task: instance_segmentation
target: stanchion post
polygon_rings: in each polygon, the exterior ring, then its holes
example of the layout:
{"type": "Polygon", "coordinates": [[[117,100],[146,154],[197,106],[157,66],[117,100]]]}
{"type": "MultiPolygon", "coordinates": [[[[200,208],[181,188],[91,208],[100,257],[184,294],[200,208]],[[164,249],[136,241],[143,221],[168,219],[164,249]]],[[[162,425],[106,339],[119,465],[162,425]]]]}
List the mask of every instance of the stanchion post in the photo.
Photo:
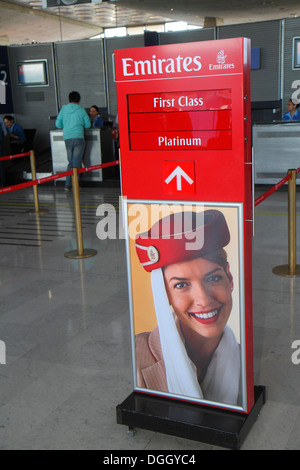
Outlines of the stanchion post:
{"type": "MultiPolygon", "coordinates": [[[[36,180],[36,173],[35,156],[33,151],[30,151],[30,163],[32,176],[32,180],[36,180]]],[[[38,214],[39,210],[39,205],[38,196],[37,185],[33,186],[33,192],[34,200],[35,210],[38,214]]]]}
{"type": "MultiPolygon", "coordinates": [[[[30,210],[27,212],[31,213],[42,214],[48,213],[48,210],[44,209],[40,210],[39,206],[38,193],[37,185],[33,185],[33,194],[35,210],[30,210]]],[[[30,162],[32,178],[33,181],[37,179],[36,176],[36,172],[35,155],[33,150],[31,150],[30,153],[30,162]]]]}
{"type": "Polygon", "coordinates": [[[75,169],[74,167],[72,176],[73,194],[74,207],[76,232],[77,246],[78,254],[80,257],[83,256],[84,249],[83,247],[82,226],[81,215],[80,204],[79,187],[78,172],[76,167],[75,169]]]}
{"type": "Polygon", "coordinates": [[[296,263],[296,179],[297,171],[294,169],[290,169],[287,174],[291,176],[288,182],[288,265],[278,266],[273,268],[273,272],[278,275],[286,277],[295,277],[300,276],[300,267],[296,263]]]}
{"type": "Polygon", "coordinates": [[[288,220],[289,228],[288,233],[289,241],[288,245],[289,253],[289,265],[290,275],[296,275],[296,170],[294,169],[292,170],[288,170],[288,174],[292,176],[291,177],[288,183],[288,220]]]}
{"type": "Polygon", "coordinates": [[[76,258],[74,259],[91,257],[96,255],[98,251],[91,249],[84,249],[82,231],[81,213],[80,206],[79,184],[78,173],[78,169],[73,167],[72,182],[74,208],[75,224],[76,232],[77,250],[72,250],[63,255],[68,258],[76,258]]]}

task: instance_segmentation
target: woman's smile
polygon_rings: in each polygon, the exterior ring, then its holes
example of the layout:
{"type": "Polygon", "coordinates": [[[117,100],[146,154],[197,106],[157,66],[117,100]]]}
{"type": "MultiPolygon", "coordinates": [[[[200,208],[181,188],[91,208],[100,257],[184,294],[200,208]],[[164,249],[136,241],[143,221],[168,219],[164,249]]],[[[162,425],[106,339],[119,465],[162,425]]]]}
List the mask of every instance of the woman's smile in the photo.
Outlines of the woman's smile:
{"type": "Polygon", "coordinates": [[[220,313],[220,308],[208,311],[204,313],[205,312],[188,312],[188,313],[191,317],[196,318],[194,319],[200,323],[206,324],[205,323],[210,324],[208,323],[213,323],[217,320],[220,313]]]}

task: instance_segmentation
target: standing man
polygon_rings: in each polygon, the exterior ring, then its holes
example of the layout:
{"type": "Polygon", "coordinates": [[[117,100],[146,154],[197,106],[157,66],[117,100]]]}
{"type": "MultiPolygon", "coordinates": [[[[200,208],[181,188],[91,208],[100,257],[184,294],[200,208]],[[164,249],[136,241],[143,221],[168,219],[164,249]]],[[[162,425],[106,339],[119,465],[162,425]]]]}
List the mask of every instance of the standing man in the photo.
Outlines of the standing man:
{"type": "MultiPolygon", "coordinates": [[[[81,168],[85,148],[84,129],[90,128],[91,124],[88,116],[85,110],[80,105],[80,94],[76,91],[69,92],[69,104],[63,106],[56,120],[56,128],[63,129],[63,133],[67,154],[68,161],[67,172],[73,168],[81,168]]],[[[68,191],[71,189],[72,181],[71,176],[67,176],[66,181],[65,190],[68,191]]]]}

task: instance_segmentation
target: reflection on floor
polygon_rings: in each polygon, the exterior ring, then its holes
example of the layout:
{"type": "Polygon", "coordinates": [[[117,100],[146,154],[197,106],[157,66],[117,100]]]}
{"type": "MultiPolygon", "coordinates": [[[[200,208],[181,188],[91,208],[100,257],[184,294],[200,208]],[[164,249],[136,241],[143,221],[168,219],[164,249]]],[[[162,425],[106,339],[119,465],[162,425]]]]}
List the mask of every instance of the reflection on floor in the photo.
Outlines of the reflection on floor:
{"type": "MultiPolygon", "coordinates": [[[[0,327],[0,339],[6,343],[6,364],[0,364],[0,445],[1,450],[24,449],[186,450],[199,450],[212,449],[210,445],[139,429],[132,438],[125,427],[116,424],[116,405],[122,402],[132,391],[132,382],[127,277],[124,240],[114,239],[98,240],[96,229],[101,217],[96,212],[99,205],[113,215],[113,207],[119,208],[119,190],[115,188],[84,188],[80,191],[84,246],[98,250],[97,256],[87,259],[74,260],[65,258],[63,253],[76,248],[72,193],[65,193],[61,187],[41,186],[39,190],[40,207],[48,209],[48,214],[38,216],[27,213],[33,206],[32,190],[23,190],[0,196],[0,264],[1,268],[0,327]]],[[[300,339],[300,278],[283,278],[272,273],[272,267],[287,263],[287,192],[283,188],[256,208],[253,260],[254,338],[255,384],[267,386],[267,401],[241,449],[300,449],[300,365],[292,364],[292,342],[300,339]]],[[[256,197],[263,191],[258,187],[256,197]]]]}

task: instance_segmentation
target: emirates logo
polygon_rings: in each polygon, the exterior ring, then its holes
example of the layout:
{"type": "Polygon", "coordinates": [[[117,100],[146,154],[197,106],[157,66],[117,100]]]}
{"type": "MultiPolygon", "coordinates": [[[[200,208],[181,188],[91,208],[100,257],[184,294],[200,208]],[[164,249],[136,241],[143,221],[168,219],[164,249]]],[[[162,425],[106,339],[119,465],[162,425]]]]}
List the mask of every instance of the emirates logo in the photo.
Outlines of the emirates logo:
{"type": "Polygon", "coordinates": [[[227,55],[224,54],[224,50],[220,50],[217,55],[216,60],[218,64],[225,64],[227,55]]]}
{"type": "Polygon", "coordinates": [[[225,54],[224,50],[221,50],[217,53],[216,58],[216,64],[209,64],[209,70],[225,70],[234,69],[235,67],[234,63],[227,63],[227,57],[229,57],[225,54]]]}
{"type": "Polygon", "coordinates": [[[147,250],[148,257],[151,262],[154,263],[158,262],[159,258],[159,253],[156,247],[152,246],[149,246],[147,250]]]}

